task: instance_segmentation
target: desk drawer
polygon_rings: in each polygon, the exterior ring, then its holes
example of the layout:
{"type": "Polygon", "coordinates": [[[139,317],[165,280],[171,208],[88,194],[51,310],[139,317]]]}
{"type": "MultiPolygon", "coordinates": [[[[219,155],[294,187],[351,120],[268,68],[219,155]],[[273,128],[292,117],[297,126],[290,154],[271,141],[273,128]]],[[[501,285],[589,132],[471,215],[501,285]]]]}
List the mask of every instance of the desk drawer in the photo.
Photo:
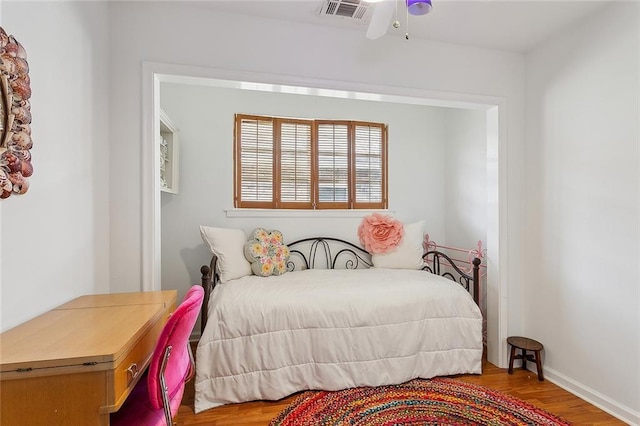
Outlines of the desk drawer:
{"type": "Polygon", "coordinates": [[[148,366],[156,343],[161,333],[167,317],[166,312],[138,341],[132,349],[116,367],[113,371],[110,383],[108,383],[108,405],[104,411],[111,412],[118,410],[140,379],[148,366]]]}

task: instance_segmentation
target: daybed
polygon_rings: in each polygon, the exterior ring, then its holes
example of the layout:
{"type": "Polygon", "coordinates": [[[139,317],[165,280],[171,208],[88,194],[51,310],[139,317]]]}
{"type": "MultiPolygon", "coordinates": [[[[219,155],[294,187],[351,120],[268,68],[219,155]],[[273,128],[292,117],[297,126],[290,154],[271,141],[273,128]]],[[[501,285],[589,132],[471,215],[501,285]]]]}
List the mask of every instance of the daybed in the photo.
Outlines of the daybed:
{"type": "Polygon", "coordinates": [[[291,256],[287,264],[287,273],[279,276],[263,277],[250,275],[220,283],[220,256],[213,255],[210,265],[201,267],[203,285],[206,293],[202,313],[202,335],[198,345],[196,358],[195,413],[220,405],[255,400],[276,400],[299,391],[311,389],[336,390],[361,386],[375,386],[402,383],[412,379],[465,373],[480,374],[482,353],[482,315],[477,305],[480,259],[475,259],[473,273],[469,276],[455,266],[444,268],[445,263],[454,264],[445,254],[436,251],[424,253],[424,270],[378,268],[373,266],[369,253],[355,245],[338,238],[306,238],[288,245],[291,256]]]}

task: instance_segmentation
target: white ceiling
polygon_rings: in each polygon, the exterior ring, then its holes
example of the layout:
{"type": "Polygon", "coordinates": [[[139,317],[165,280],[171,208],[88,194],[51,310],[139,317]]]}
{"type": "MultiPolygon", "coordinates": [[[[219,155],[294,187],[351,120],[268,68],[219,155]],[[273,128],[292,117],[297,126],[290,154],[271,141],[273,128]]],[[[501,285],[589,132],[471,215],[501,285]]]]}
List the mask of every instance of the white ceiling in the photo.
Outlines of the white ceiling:
{"type": "MultiPolygon", "coordinates": [[[[614,0],[574,0],[570,1],[510,0],[433,0],[433,12],[424,16],[409,16],[409,31],[410,39],[423,39],[516,52],[526,52],[540,42],[552,37],[563,29],[593,13],[614,0]]],[[[207,0],[189,4],[213,10],[319,25],[349,28],[362,32],[363,39],[367,29],[367,22],[354,22],[353,20],[329,16],[320,16],[319,12],[325,0],[207,0]]],[[[389,29],[385,37],[404,37],[406,30],[406,12],[404,0],[397,0],[400,28],[394,29],[389,21],[389,29]]]]}

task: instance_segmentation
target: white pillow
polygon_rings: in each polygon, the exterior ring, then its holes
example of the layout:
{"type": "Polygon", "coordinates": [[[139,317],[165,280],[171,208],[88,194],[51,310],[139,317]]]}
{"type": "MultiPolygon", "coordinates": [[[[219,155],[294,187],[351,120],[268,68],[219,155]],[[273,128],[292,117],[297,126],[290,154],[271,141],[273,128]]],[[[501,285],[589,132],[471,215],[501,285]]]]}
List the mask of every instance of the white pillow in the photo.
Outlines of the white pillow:
{"type": "Polygon", "coordinates": [[[422,257],[424,253],[423,247],[424,229],[424,220],[410,224],[404,224],[404,235],[398,246],[391,251],[383,254],[372,254],[372,260],[373,266],[377,268],[408,269],[420,269],[425,265],[422,257]]]}
{"type": "Polygon", "coordinates": [[[241,230],[237,229],[219,228],[203,226],[201,224],[200,230],[203,241],[209,245],[210,251],[218,257],[218,267],[220,274],[220,280],[222,283],[252,274],[251,266],[244,256],[244,246],[247,240],[246,234],[241,230]]]}

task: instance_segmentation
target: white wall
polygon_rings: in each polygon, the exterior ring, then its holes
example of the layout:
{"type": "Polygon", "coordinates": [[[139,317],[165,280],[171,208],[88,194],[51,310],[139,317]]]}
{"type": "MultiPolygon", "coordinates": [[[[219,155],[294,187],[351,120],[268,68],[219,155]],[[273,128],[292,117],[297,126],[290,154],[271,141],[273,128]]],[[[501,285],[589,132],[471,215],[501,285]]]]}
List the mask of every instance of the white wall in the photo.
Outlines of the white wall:
{"type": "Polygon", "coordinates": [[[635,423],[640,425],[640,325],[639,142],[640,49],[639,6],[637,2],[614,3],[596,15],[537,48],[526,56],[527,175],[526,202],[526,232],[528,267],[523,288],[523,332],[545,344],[545,367],[547,377],[635,423]]]}
{"type": "Polygon", "coordinates": [[[183,294],[191,284],[198,282],[200,266],[209,262],[210,252],[199,237],[199,224],[244,229],[247,234],[257,227],[277,228],[283,232],[287,241],[314,235],[336,236],[358,244],[356,232],[361,219],[348,212],[348,217],[321,218],[313,217],[301,218],[281,217],[227,218],[225,210],[233,208],[233,118],[235,113],[244,113],[306,118],[349,119],[388,123],[389,130],[389,208],[397,218],[407,223],[425,219],[427,232],[436,238],[444,239],[444,188],[439,182],[444,181],[445,127],[447,109],[435,107],[395,103],[264,92],[215,87],[207,87],[179,84],[161,84],[161,106],[180,130],[180,191],[178,195],[162,193],[162,288],[178,288],[183,294]]]}
{"type": "Polygon", "coordinates": [[[108,7],[102,3],[84,4],[80,3],[18,2],[4,0],[2,4],[2,27],[20,41],[26,48],[33,94],[31,100],[34,174],[30,179],[30,190],[23,196],[14,195],[1,202],[1,329],[6,330],[81,294],[109,292],[109,258],[108,177],[109,169],[108,132],[108,7]]]}
{"type": "Polygon", "coordinates": [[[487,122],[487,115],[485,110],[464,109],[447,109],[446,122],[446,134],[445,177],[444,181],[446,218],[445,223],[445,237],[443,241],[435,241],[450,246],[473,249],[480,239],[486,246],[487,238],[487,122]]]}

